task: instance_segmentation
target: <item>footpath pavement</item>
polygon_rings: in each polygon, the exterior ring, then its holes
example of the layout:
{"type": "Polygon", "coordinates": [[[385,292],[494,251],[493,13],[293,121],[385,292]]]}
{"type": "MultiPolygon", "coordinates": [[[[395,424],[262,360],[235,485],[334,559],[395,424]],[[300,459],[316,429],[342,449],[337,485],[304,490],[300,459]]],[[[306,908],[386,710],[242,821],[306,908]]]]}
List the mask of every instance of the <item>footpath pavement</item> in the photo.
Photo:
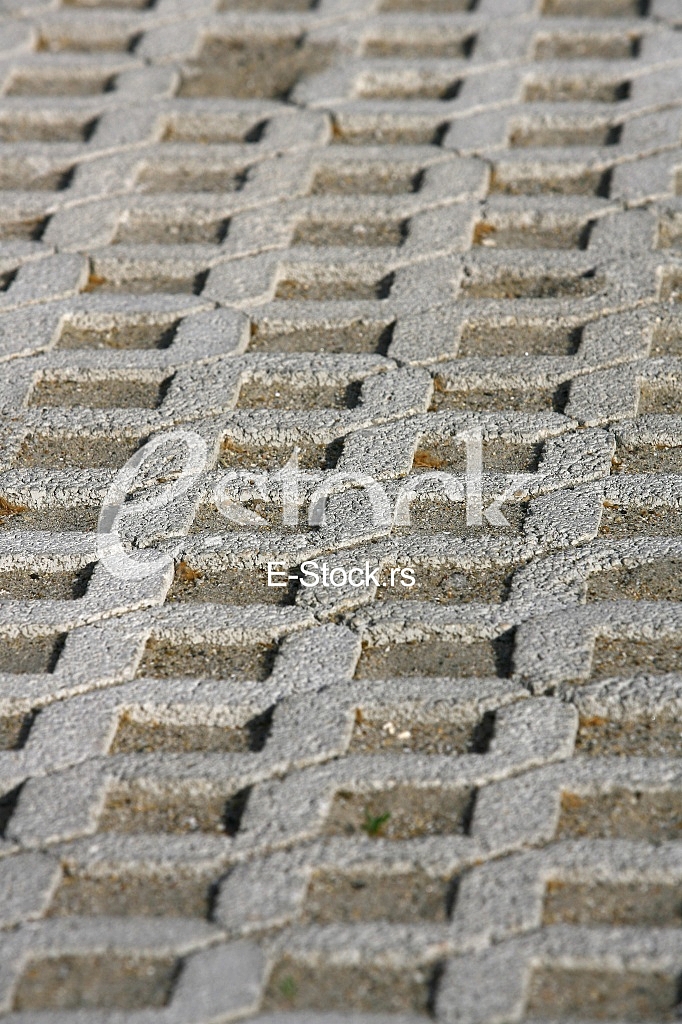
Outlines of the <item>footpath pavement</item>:
{"type": "Polygon", "coordinates": [[[682,6],[677,0],[0,0],[0,1012],[10,1024],[373,1024],[675,1020],[682,964],[682,6]]]}

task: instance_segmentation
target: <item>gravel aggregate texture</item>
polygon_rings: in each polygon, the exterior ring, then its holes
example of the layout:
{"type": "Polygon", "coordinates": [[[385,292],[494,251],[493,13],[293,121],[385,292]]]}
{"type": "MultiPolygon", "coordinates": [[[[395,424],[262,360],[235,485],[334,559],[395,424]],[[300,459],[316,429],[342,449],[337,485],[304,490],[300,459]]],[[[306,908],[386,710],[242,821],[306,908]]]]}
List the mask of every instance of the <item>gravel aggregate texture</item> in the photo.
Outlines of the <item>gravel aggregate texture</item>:
{"type": "Polygon", "coordinates": [[[534,1024],[676,1021],[682,1001],[682,0],[0,0],[0,705],[0,1016],[10,1024],[534,1024]],[[112,527],[136,572],[112,573],[112,527]],[[294,462],[302,473],[294,494],[287,483],[294,462]]]}

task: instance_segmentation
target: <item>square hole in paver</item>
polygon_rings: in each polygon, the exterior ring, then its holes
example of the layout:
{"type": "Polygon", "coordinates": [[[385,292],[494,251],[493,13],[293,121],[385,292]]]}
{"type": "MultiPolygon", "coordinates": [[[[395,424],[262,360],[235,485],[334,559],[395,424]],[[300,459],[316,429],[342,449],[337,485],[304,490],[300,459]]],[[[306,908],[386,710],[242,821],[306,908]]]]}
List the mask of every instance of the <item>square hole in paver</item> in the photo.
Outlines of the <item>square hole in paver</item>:
{"type": "Polygon", "coordinates": [[[312,195],[323,194],[358,195],[371,194],[394,195],[417,192],[421,186],[424,171],[412,165],[382,162],[347,165],[327,165],[317,168],[311,190],[312,195]]]}
{"type": "Polygon", "coordinates": [[[682,510],[676,508],[635,506],[619,507],[610,503],[603,508],[599,536],[611,539],[624,539],[638,536],[669,537],[682,535],[682,510]]]}
{"type": "Polygon", "coordinates": [[[656,244],[657,249],[678,249],[682,248],[682,215],[676,211],[668,211],[659,215],[656,244]]]}
{"type": "Polygon", "coordinates": [[[245,171],[223,163],[213,163],[207,158],[203,164],[183,163],[179,160],[166,162],[159,161],[143,166],[136,179],[136,191],[149,194],[168,193],[205,192],[224,194],[239,191],[244,185],[246,178],[245,171]]]}
{"type": "Polygon", "coordinates": [[[618,60],[633,58],[639,55],[640,38],[632,33],[603,33],[559,32],[548,34],[539,34],[536,38],[534,57],[537,60],[583,60],[587,59],[618,60]]]}
{"type": "Polygon", "coordinates": [[[228,116],[221,112],[203,113],[198,111],[186,112],[179,109],[170,113],[160,141],[171,143],[215,144],[245,143],[254,144],[260,142],[267,125],[267,120],[256,120],[248,115],[228,116]]]}
{"type": "Polygon", "coordinates": [[[681,927],[682,923],[682,883],[628,882],[606,882],[550,881],[546,887],[543,914],[543,925],[564,924],[595,926],[681,927]]]}
{"type": "Polygon", "coordinates": [[[483,358],[500,356],[505,357],[524,355],[547,355],[562,356],[576,354],[582,339],[582,327],[573,328],[558,324],[537,325],[533,324],[520,324],[516,318],[513,322],[501,324],[489,324],[471,321],[464,324],[456,356],[483,358]]]}
{"type": "Polygon", "coordinates": [[[527,102],[592,102],[609,103],[618,102],[628,99],[630,94],[630,82],[623,80],[616,81],[583,75],[541,78],[525,85],[523,98],[527,102]]]}
{"type": "Polygon", "coordinates": [[[299,384],[286,381],[268,383],[255,379],[242,384],[236,408],[245,409],[272,409],[304,411],[319,409],[349,409],[355,406],[359,398],[361,382],[357,381],[329,385],[299,384]]]}
{"type": "Polygon", "coordinates": [[[91,9],[136,10],[143,10],[153,7],[157,0],[64,0],[64,6],[91,9]]]}
{"type": "Polygon", "coordinates": [[[524,164],[515,162],[507,163],[500,162],[495,165],[490,178],[489,192],[510,195],[540,195],[545,194],[568,195],[594,195],[609,198],[612,171],[581,166],[576,167],[567,162],[542,164],[536,162],[524,164]]]}
{"type": "Polygon", "coordinates": [[[526,502],[504,502],[501,507],[501,512],[509,525],[490,523],[484,516],[481,524],[467,524],[467,515],[464,503],[455,503],[444,497],[440,499],[416,499],[410,503],[410,525],[392,527],[393,536],[411,536],[417,533],[433,534],[444,533],[465,537],[482,537],[492,534],[520,534],[528,507],[526,502]]]}
{"type": "Polygon", "coordinates": [[[591,225],[586,223],[577,222],[540,224],[531,222],[526,224],[521,220],[516,224],[498,224],[488,221],[479,221],[475,226],[472,245],[503,249],[553,249],[557,250],[570,249],[586,249],[591,225]]]}
{"type": "Polygon", "coordinates": [[[268,677],[271,671],[276,651],[275,644],[263,644],[244,646],[204,643],[174,642],[165,640],[149,639],[137,672],[138,677],[149,676],[157,678],[190,677],[205,677],[215,679],[235,679],[262,681],[268,677]]]}
{"type": "Polygon", "coordinates": [[[408,966],[391,967],[384,964],[376,965],[366,961],[357,965],[334,964],[326,961],[321,964],[307,964],[286,956],[276,963],[268,980],[262,1006],[263,1011],[339,1011],[346,1014],[382,1014],[410,1012],[430,1017],[434,991],[443,968],[439,965],[412,963],[408,966]]]}
{"type": "Polygon", "coordinates": [[[0,673],[35,674],[49,673],[53,672],[56,666],[66,638],[66,634],[54,634],[47,636],[4,638],[0,650],[0,673]]]}
{"type": "Polygon", "coordinates": [[[512,128],[509,138],[509,146],[518,148],[533,147],[578,147],[585,146],[596,147],[618,145],[623,127],[601,123],[573,124],[551,124],[541,121],[527,121],[512,128]]]}
{"type": "Polygon", "coordinates": [[[440,145],[449,124],[432,115],[415,115],[411,117],[403,111],[399,117],[391,114],[366,117],[354,114],[348,117],[335,116],[332,126],[332,144],[338,144],[360,146],[385,145],[414,146],[440,145]]]}
{"type": "Polygon", "coordinates": [[[4,715],[0,718],[0,751],[17,751],[24,747],[28,739],[30,731],[36,716],[35,712],[18,712],[4,715]]]}
{"type": "Polygon", "coordinates": [[[674,356],[678,357],[682,356],[682,325],[677,325],[673,323],[653,327],[652,335],[653,333],[650,355],[653,358],[664,356],[674,356]]]}
{"type": "Polygon", "coordinates": [[[165,833],[169,834],[214,833],[232,836],[237,833],[250,791],[246,789],[236,793],[226,792],[216,786],[199,786],[196,781],[189,783],[178,782],[165,788],[158,783],[142,780],[118,784],[110,788],[98,824],[99,831],[134,834],[165,833]]]}
{"type": "Polygon", "coordinates": [[[18,272],[17,270],[12,270],[10,271],[0,272],[0,292],[7,291],[15,279],[18,272]]]}
{"type": "Polygon", "coordinates": [[[406,711],[396,709],[379,714],[376,708],[356,709],[355,723],[348,752],[355,754],[376,754],[386,752],[409,752],[431,755],[460,755],[470,753],[486,753],[494,732],[494,714],[488,713],[482,715],[471,713],[456,715],[452,711],[439,713],[439,708],[429,708],[406,711]]]}
{"type": "Polygon", "coordinates": [[[176,567],[174,582],[166,598],[167,603],[209,603],[245,606],[257,604],[265,604],[288,605],[293,604],[296,591],[296,581],[290,581],[283,588],[268,586],[268,570],[261,567],[234,567],[218,569],[201,568],[197,569],[184,562],[180,562],[176,567]]]}
{"type": "Polygon", "coordinates": [[[167,262],[164,266],[164,270],[160,270],[152,264],[134,263],[129,266],[118,267],[118,276],[104,272],[93,271],[82,291],[86,293],[97,292],[102,293],[146,295],[159,293],[199,295],[203,289],[209,271],[194,273],[187,272],[179,268],[177,273],[173,274],[167,262]]]}
{"type": "Polygon", "coordinates": [[[0,571],[0,600],[71,600],[80,598],[84,595],[94,567],[94,562],[77,570],[48,573],[30,569],[0,571]]]}
{"type": "Polygon", "coordinates": [[[379,11],[386,12],[391,12],[432,13],[443,14],[468,12],[474,10],[477,5],[478,0],[381,0],[379,11]]]}
{"type": "Polygon", "coordinates": [[[186,63],[178,95],[184,97],[231,97],[237,99],[286,99],[302,77],[319,73],[328,66],[333,56],[334,48],[327,44],[308,44],[303,36],[294,37],[264,38],[253,35],[241,38],[223,39],[214,37],[205,39],[197,60],[186,63]]]}
{"type": "Polygon", "coordinates": [[[674,1009],[678,1003],[678,980],[675,975],[654,971],[639,971],[632,969],[621,972],[606,969],[551,966],[535,967],[531,974],[527,999],[526,1014],[528,1018],[561,1018],[599,1020],[638,1021],[651,1020],[662,1021],[678,1019],[674,1009]]]}
{"type": "Polygon", "coordinates": [[[541,13],[547,16],[570,17],[578,18],[587,17],[603,18],[614,17],[628,18],[645,16],[648,12],[650,0],[544,0],[541,13]]]}
{"type": "MultiPolygon", "coordinates": [[[[465,441],[455,438],[424,435],[421,439],[413,459],[412,472],[422,472],[443,471],[465,473],[467,466],[467,457],[465,441]]],[[[531,472],[536,469],[543,447],[543,443],[516,443],[495,439],[483,441],[482,450],[483,471],[504,473],[531,472]]]]}
{"type": "Polygon", "coordinates": [[[11,218],[0,221],[0,241],[36,241],[40,239],[44,231],[47,224],[47,218],[41,217],[31,217],[27,218],[11,218]]]}
{"type": "Polygon", "coordinates": [[[580,717],[575,753],[587,756],[629,756],[674,757],[682,756],[682,727],[674,715],[658,712],[649,714],[642,713],[635,717],[611,719],[597,715],[580,717]]]}
{"type": "Polygon", "coordinates": [[[592,660],[591,679],[597,680],[616,676],[631,675],[637,672],[660,674],[679,672],[682,661],[682,638],[668,637],[656,640],[635,640],[624,638],[611,638],[601,637],[596,640],[592,660]]]}
{"type": "Polygon", "coordinates": [[[66,507],[55,506],[35,509],[9,503],[9,510],[4,499],[0,499],[0,528],[24,530],[45,530],[55,532],[91,532],[97,529],[101,506],[88,506],[78,505],[66,507]]]}
{"type": "Polygon", "coordinates": [[[35,407],[133,408],[154,409],[159,406],[170,385],[172,377],[160,382],[111,379],[103,380],[56,380],[44,379],[34,386],[30,394],[29,405],[35,407]]]}
{"type": "Polygon", "coordinates": [[[682,445],[648,444],[630,445],[618,444],[612,460],[611,471],[612,475],[623,474],[641,474],[656,473],[673,474],[682,473],[682,445]]]}
{"type": "Polygon", "coordinates": [[[9,791],[0,792],[0,837],[5,838],[7,834],[7,830],[17,806],[23,787],[23,783],[9,791]]]}
{"type": "Polygon", "coordinates": [[[411,567],[415,582],[411,587],[404,584],[410,580],[404,580],[399,567],[387,567],[381,572],[377,599],[386,601],[411,600],[450,604],[471,603],[498,604],[507,597],[513,573],[509,566],[503,567],[495,566],[484,569],[466,570],[444,566],[413,565],[411,567]]]}
{"type": "Polygon", "coordinates": [[[41,116],[37,113],[9,111],[0,117],[0,142],[6,143],[23,142],[85,142],[92,135],[97,123],[97,119],[86,119],[73,114],[68,114],[54,111],[52,116],[41,116]]]}
{"type": "Polygon", "coordinates": [[[321,325],[317,327],[289,326],[278,328],[254,324],[248,351],[263,351],[287,353],[308,352],[322,352],[330,354],[378,354],[385,355],[393,336],[394,322],[386,324],[356,320],[349,323],[342,323],[337,326],[321,325]]]}
{"type": "Polygon", "coordinates": [[[180,321],[169,323],[125,322],[108,327],[84,326],[68,322],[63,325],[57,347],[59,349],[73,350],[88,349],[124,349],[138,350],[167,348],[173,340],[180,321]]]}
{"type": "Polygon", "coordinates": [[[75,468],[101,468],[120,469],[140,446],[140,440],[125,438],[119,439],[92,437],[81,435],[72,437],[57,434],[51,435],[38,434],[26,439],[22,445],[14,461],[14,466],[20,468],[64,470],[75,468]]]}
{"type": "Polygon", "coordinates": [[[152,719],[139,719],[125,711],[120,719],[115,737],[109,750],[109,754],[146,753],[164,752],[169,753],[187,753],[195,751],[216,752],[258,752],[263,749],[271,729],[273,708],[246,721],[242,726],[223,726],[211,724],[198,724],[152,719]]]}
{"type": "MultiPolygon", "coordinates": [[[[0,497],[0,526],[5,526],[18,516],[26,514],[29,510],[26,506],[17,502],[4,497],[0,497]]],[[[18,528],[20,528],[17,523],[13,524],[18,528]]]]}
{"type": "Polygon", "coordinates": [[[70,182],[73,169],[69,167],[59,166],[51,166],[37,157],[33,162],[27,155],[24,159],[13,159],[8,156],[0,161],[0,190],[38,191],[59,191],[66,188],[70,182]]]}
{"type": "Polygon", "coordinates": [[[641,600],[646,601],[682,601],[682,558],[667,558],[639,565],[611,569],[590,575],[588,579],[587,594],[587,601],[641,600]]]}
{"type": "Polygon", "coordinates": [[[463,278],[460,285],[460,298],[465,299],[539,299],[578,298],[593,295],[603,290],[606,282],[592,270],[579,274],[562,273],[550,271],[546,273],[515,271],[509,269],[486,279],[481,275],[463,278]]]}
{"type": "Polygon", "coordinates": [[[82,97],[100,94],[112,90],[115,83],[115,76],[98,72],[83,74],[77,74],[52,68],[48,73],[39,70],[22,72],[13,75],[4,95],[11,96],[50,97],[82,97]]]}
{"type": "Polygon", "coordinates": [[[364,72],[355,88],[355,96],[364,99],[409,101],[414,100],[452,100],[456,98],[461,88],[461,81],[450,76],[415,72],[404,70],[398,73],[364,72]]]}
{"type": "Polygon", "coordinates": [[[682,302],[682,272],[675,268],[669,268],[663,267],[660,278],[661,283],[658,297],[660,301],[682,302]]]}
{"type": "Polygon", "coordinates": [[[356,274],[345,270],[341,275],[303,278],[294,276],[281,279],[277,283],[274,298],[279,300],[327,302],[332,301],[350,301],[379,300],[388,298],[393,281],[393,274],[389,274],[380,279],[356,274]]]}
{"type": "Polygon", "coordinates": [[[110,875],[65,871],[47,912],[48,917],[84,916],[89,917],[160,917],[207,918],[212,904],[212,888],[215,881],[215,871],[211,874],[185,871],[175,868],[170,873],[133,873],[122,870],[110,875]]]}
{"type": "Polygon", "coordinates": [[[284,523],[282,503],[276,504],[270,501],[248,498],[244,492],[229,499],[237,503],[236,510],[230,506],[223,512],[213,503],[200,506],[196,513],[193,524],[190,530],[191,534],[203,533],[220,534],[233,531],[264,532],[270,531],[285,532],[302,532],[307,530],[307,516],[305,508],[299,506],[297,524],[284,523]],[[258,519],[251,517],[244,523],[244,511],[258,517],[258,519]]]}
{"type": "Polygon", "coordinates": [[[344,924],[349,925],[374,921],[394,924],[420,922],[446,922],[453,899],[454,883],[450,880],[432,876],[416,867],[413,871],[381,874],[358,871],[349,872],[330,869],[315,871],[308,886],[302,912],[303,923],[317,925],[344,924]]]}
{"type": "Polygon", "coordinates": [[[446,390],[440,379],[436,378],[434,392],[429,412],[456,411],[486,412],[495,411],[513,411],[529,413],[542,412],[561,412],[567,399],[566,388],[510,387],[492,385],[458,390],[446,390]]]}
{"type": "Polygon", "coordinates": [[[161,217],[130,215],[118,224],[112,244],[158,244],[163,245],[220,244],[228,234],[229,218],[212,215],[203,218],[195,214],[185,219],[175,219],[168,217],[161,217]]]}
{"type": "Polygon", "coordinates": [[[432,58],[465,58],[471,56],[475,43],[475,36],[467,33],[442,31],[440,25],[437,32],[411,33],[398,36],[378,35],[365,41],[363,47],[363,55],[368,58],[385,58],[409,59],[432,58]]]}
{"type": "Polygon", "coordinates": [[[292,245],[359,247],[397,247],[402,244],[408,233],[408,221],[381,219],[360,219],[356,217],[350,220],[313,218],[309,218],[297,224],[292,241],[292,245]]]}
{"type": "Polygon", "coordinates": [[[141,37],[124,24],[108,21],[104,32],[93,33],[91,24],[65,21],[54,21],[41,24],[38,40],[35,48],[36,52],[65,52],[95,54],[105,52],[132,53],[141,37]]]}
{"type": "Polygon", "coordinates": [[[509,673],[512,645],[506,635],[495,640],[475,641],[468,643],[445,640],[436,640],[388,645],[384,647],[366,647],[363,651],[356,670],[356,679],[385,679],[395,677],[506,677],[509,673]]]}
{"type": "Polygon", "coordinates": [[[148,956],[126,955],[109,951],[105,954],[64,955],[32,959],[21,974],[15,991],[13,1009],[18,1012],[79,1010],[83,1011],[108,1008],[131,1011],[146,1008],[159,1008],[168,1004],[179,969],[178,961],[174,957],[154,958],[148,956]]]}
{"type": "Polygon", "coordinates": [[[325,834],[331,836],[362,836],[392,840],[400,840],[433,835],[461,835],[467,832],[473,808],[474,792],[471,788],[452,789],[439,787],[425,788],[399,784],[392,788],[378,792],[362,793],[343,790],[336,793],[324,829],[325,834]]]}
{"type": "Polygon", "coordinates": [[[318,6],[319,0],[219,0],[216,10],[227,12],[235,10],[248,11],[293,12],[302,12],[314,9],[318,6]]]}
{"type": "Polygon", "coordinates": [[[675,384],[665,384],[653,385],[647,384],[641,386],[637,408],[638,415],[655,414],[680,415],[682,408],[682,388],[675,384]]]}
{"type": "Polygon", "coordinates": [[[678,790],[645,791],[633,790],[615,786],[608,792],[586,795],[564,792],[561,804],[561,812],[556,837],[560,839],[578,838],[639,840],[649,842],[661,842],[671,840],[679,840],[682,834],[682,793],[678,790]]]}

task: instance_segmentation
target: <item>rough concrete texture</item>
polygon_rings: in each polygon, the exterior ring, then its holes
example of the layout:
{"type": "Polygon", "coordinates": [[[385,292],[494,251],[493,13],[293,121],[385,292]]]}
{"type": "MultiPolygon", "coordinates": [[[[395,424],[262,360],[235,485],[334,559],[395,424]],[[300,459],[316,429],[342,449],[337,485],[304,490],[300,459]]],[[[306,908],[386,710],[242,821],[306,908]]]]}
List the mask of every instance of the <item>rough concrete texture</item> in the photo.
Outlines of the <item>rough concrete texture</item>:
{"type": "Polygon", "coordinates": [[[676,1020],[682,987],[682,10],[680,0],[0,0],[0,708],[0,1016],[14,1024],[394,1024],[676,1020]],[[134,576],[114,577],[96,533],[100,510],[117,471],[151,439],[154,449],[128,478],[122,536],[135,561],[156,552],[157,561],[134,576]],[[368,566],[361,586],[303,587],[306,559],[338,571],[368,566]],[[280,471],[295,451],[305,477],[284,511],[280,471]],[[466,431],[482,437],[481,488],[466,478],[466,431]],[[384,490],[377,517],[361,484],[372,479],[384,490]],[[193,469],[179,431],[191,432],[202,463],[193,469]],[[285,587],[268,588],[267,562],[278,560],[285,587]],[[183,466],[194,474],[181,494],[172,488],[183,466]]]}

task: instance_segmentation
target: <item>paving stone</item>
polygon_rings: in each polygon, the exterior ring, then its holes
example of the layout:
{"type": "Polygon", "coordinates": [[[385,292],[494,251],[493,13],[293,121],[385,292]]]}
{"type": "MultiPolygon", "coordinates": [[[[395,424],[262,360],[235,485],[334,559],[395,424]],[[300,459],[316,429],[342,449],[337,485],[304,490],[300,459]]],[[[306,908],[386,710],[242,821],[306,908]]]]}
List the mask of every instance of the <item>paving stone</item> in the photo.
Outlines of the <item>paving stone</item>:
{"type": "Polygon", "coordinates": [[[260,1024],[481,1024],[505,1021],[672,1020],[679,1014],[682,898],[682,691],[681,134],[682,14],[672,0],[300,0],[8,0],[0,5],[0,357],[7,369],[0,383],[0,924],[0,1012],[11,1022],[186,1024],[247,1020],[260,1024]]]}

